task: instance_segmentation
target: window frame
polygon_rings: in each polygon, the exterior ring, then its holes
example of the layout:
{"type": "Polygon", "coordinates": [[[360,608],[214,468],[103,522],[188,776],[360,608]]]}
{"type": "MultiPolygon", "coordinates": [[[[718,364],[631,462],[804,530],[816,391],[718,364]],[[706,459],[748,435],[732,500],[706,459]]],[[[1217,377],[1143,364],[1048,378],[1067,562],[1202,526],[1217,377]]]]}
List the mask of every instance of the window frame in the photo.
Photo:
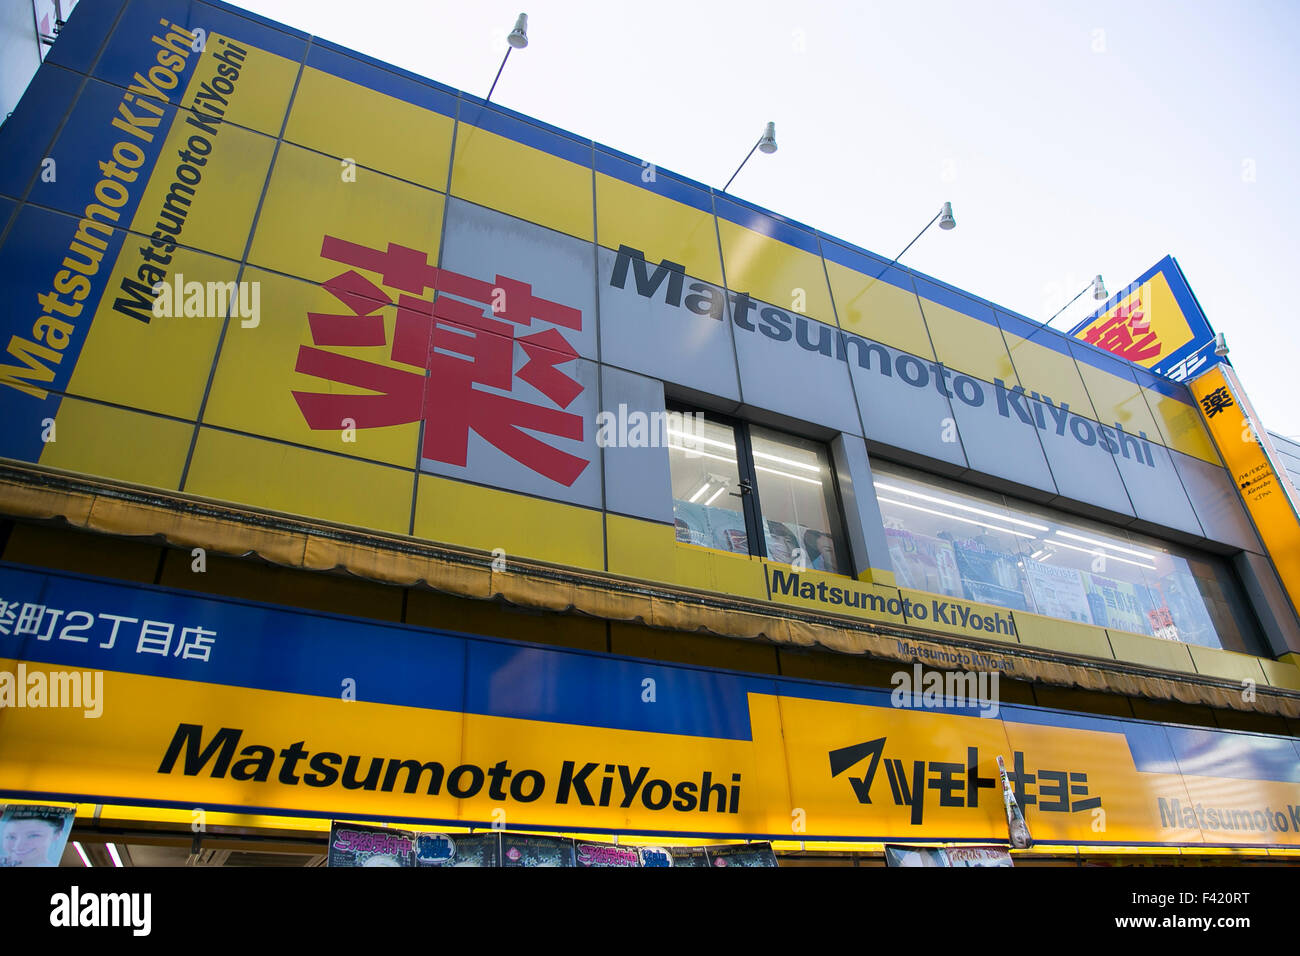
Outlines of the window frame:
{"type": "MultiPolygon", "coordinates": [[[[834,455],[830,443],[763,424],[756,423],[700,406],[670,399],[665,402],[665,411],[686,414],[703,413],[709,420],[719,425],[731,428],[736,452],[737,473],[742,489],[742,512],[744,516],[750,558],[769,559],[763,524],[763,514],[754,459],[750,428],[755,425],[776,433],[816,443],[825,449],[829,466],[830,490],[841,537],[841,541],[846,558],[845,565],[847,569],[855,567],[855,556],[847,526],[848,522],[840,490],[834,455]]],[[[839,572],[818,572],[854,577],[850,570],[839,572]]]]}

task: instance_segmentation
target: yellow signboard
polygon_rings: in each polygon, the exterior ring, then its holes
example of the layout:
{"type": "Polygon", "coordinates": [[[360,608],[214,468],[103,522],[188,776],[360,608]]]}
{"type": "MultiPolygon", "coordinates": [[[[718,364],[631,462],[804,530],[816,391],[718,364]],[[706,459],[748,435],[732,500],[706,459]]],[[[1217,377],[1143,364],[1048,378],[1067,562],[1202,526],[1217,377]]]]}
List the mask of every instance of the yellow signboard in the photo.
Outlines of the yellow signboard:
{"type": "Polygon", "coordinates": [[[983,660],[943,673],[917,664],[894,675],[894,689],[846,687],[513,643],[126,585],[74,575],[0,565],[0,647],[15,649],[0,659],[0,798],[103,803],[324,818],[367,818],[434,825],[489,826],[500,820],[509,828],[784,840],[1007,840],[997,761],[1002,758],[1034,838],[1052,843],[1300,846],[1300,757],[1291,738],[1076,714],[998,702],[996,662],[983,660]]]}
{"type": "Polygon", "coordinates": [[[1190,385],[1207,425],[1289,597],[1293,607],[1300,614],[1300,522],[1295,509],[1296,493],[1284,469],[1274,465],[1275,453],[1271,451],[1267,433],[1254,413],[1232,367],[1219,364],[1193,380],[1190,385]]]}
{"type": "MultiPolygon", "coordinates": [[[[104,687],[105,712],[92,721],[75,709],[6,708],[0,712],[0,794],[129,803],[136,800],[177,807],[485,825],[501,819],[510,827],[805,839],[999,840],[1007,837],[995,757],[1003,753],[1034,838],[1040,842],[1300,845],[1300,786],[1296,782],[1225,778],[1164,765],[1148,748],[1163,746],[1163,729],[1088,718],[1075,727],[1056,725],[1050,715],[1025,713],[1037,723],[890,707],[886,695],[865,703],[750,692],[744,701],[749,739],[660,733],[388,705],[110,673],[104,687]]],[[[54,668],[33,664],[22,668],[26,680],[43,673],[52,683],[54,668]]],[[[17,661],[0,660],[0,672],[17,673],[17,661]]]]}
{"type": "Polygon", "coordinates": [[[1103,309],[1073,328],[1071,335],[1176,381],[1183,381],[1214,357],[1204,348],[1213,338],[1213,333],[1177,264],[1171,256],[1167,256],[1105,304],[1103,309]]]}

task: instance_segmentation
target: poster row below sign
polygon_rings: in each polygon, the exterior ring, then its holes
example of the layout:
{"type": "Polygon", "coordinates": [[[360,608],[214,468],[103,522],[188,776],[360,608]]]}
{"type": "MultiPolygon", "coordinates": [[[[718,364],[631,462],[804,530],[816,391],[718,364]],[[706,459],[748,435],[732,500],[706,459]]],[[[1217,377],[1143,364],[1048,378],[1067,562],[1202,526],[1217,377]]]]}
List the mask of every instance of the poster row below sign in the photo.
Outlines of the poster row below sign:
{"type": "Polygon", "coordinates": [[[921,847],[906,845],[886,844],[885,849],[886,867],[1013,867],[1013,861],[1007,849],[995,846],[971,846],[921,847]]]}
{"type": "Polygon", "coordinates": [[[631,846],[544,835],[520,834],[501,831],[473,834],[424,833],[389,827],[333,822],[331,826],[328,867],[662,867],[774,867],[778,865],[770,842],[688,847],[631,846]]]}
{"type": "Polygon", "coordinates": [[[19,867],[57,867],[62,858],[75,815],[75,806],[33,805],[6,805],[0,815],[0,868],[19,867]]]}

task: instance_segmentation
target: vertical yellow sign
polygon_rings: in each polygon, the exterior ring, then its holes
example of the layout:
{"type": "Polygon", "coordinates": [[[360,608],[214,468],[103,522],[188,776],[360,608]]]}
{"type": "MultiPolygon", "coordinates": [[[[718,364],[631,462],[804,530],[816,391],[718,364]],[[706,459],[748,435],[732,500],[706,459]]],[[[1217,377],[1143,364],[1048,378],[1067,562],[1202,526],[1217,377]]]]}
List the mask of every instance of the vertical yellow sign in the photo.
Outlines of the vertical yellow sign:
{"type": "Polygon", "coordinates": [[[1221,363],[1189,383],[1204,420],[1234,481],[1235,486],[1250,515],[1295,610],[1300,614],[1300,519],[1296,511],[1296,492],[1284,470],[1272,464],[1276,457],[1268,443],[1267,433],[1253,411],[1231,366],[1221,363]]]}

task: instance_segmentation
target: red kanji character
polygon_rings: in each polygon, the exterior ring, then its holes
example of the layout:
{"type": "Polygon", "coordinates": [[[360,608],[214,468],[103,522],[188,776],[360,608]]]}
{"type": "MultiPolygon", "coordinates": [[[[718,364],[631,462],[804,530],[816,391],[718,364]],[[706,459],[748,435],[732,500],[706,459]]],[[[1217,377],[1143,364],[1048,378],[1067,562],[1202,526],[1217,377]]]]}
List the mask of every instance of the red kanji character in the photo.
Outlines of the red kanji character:
{"type": "Polygon", "coordinates": [[[581,310],[532,296],[531,284],[497,275],[496,288],[501,290],[505,307],[497,313],[502,317],[521,325],[529,325],[534,318],[556,325],[560,325],[579,331],[581,330],[581,310]]]}
{"type": "MultiPolygon", "coordinates": [[[[510,325],[484,316],[476,307],[441,296],[428,319],[418,313],[431,307],[427,303],[404,296],[399,302],[398,329],[394,344],[394,359],[412,364],[422,343],[428,343],[424,360],[431,371],[424,403],[426,424],[422,456],[462,467],[467,463],[468,432],[474,431],[499,450],[541,474],[570,487],[590,462],[550,446],[521,429],[528,429],[580,441],[583,433],[582,416],[540,406],[474,388],[475,384],[510,390],[514,339],[510,325]],[[421,329],[436,318],[437,324],[430,335],[421,329]]],[[[529,358],[519,376],[565,408],[583,388],[553,366],[578,357],[558,333],[553,334],[565,351],[550,347],[558,344],[541,333],[523,346],[529,358]]]]}
{"type": "Polygon", "coordinates": [[[383,285],[419,295],[423,294],[426,289],[437,289],[438,270],[428,262],[427,256],[419,251],[389,242],[386,253],[330,236],[323,238],[321,254],[323,258],[347,264],[382,276],[383,285]]]}
{"type": "Polygon", "coordinates": [[[577,354],[561,334],[552,328],[518,339],[529,360],[519,371],[518,378],[532,385],[562,408],[567,408],[583,390],[581,384],[554,367],[577,358],[577,354]]]}
{"type": "Polygon", "coordinates": [[[383,316],[369,314],[391,303],[381,289],[355,271],[349,271],[326,282],[323,287],[353,311],[351,315],[340,315],[309,313],[308,317],[313,343],[322,346],[382,346],[386,344],[383,316]]]}
{"type": "MultiPolygon", "coordinates": [[[[583,390],[582,385],[557,367],[579,357],[560,332],[552,327],[517,339],[528,358],[518,376],[560,407],[552,409],[474,387],[513,390],[514,325],[530,326],[534,318],[581,330],[581,311],[533,296],[530,284],[498,275],[496,285],[431,266],[425,254],[390,242],[385,252],[326,236],[321,256],[381,275],[384,285],[410,293],[399,296],[391,353],[392,361],[422,371],[414,372],[305,346],[300,348],[296,371],[378,393],[367,395],[292,393],[312,429],[336,429],[348,417],[360,428],[426,421],[422,456],[462,467],[467,463],[468,432],[472,430],[513,459],[554,480],[570,486],[590,462],[549,446],[523,429],[581,441],[582,417],[564,411],[583,390]],[[481,308],[440,293],[446,293],[493,306],[491,317],[481,308]],[[421,297],[428,289],[436,293],[433,303],[421,297]]],[[[351,316],[309,315],[316,345],[385,345],[383,317],[369,314],[391,302],[379,287],[352,270],[327,282],[325,287],[356,314],[351,316]]]]}
{"type": "Polygon", "coordinates": [[[1146,332],[1150,326],[1150,318],[1142,311],[1140,302],[1135,302],[1129,305],[1121,306],[1116,309],[1116,317],[1126,319],[1130,328],[1135,332],[1146,332]]]}
{"type": "Polygon", "coordinates": [[[382,275],[383,285],[421,296],[427,291],[441,291],[486,304],[504,300],[497,314],[509,321],[527,327],[534,318],[580,331],[582,327],[581,310],[534,296],[529,283],[497,275],[495,285],[431,265],[426,255],[416,250],[390,242],[384,252],[326,235],[322,244],[322,257],[382,275]]]}
{"type": "Polygon", "coordinates": [[[1129,307],[1121,307],[1112,318],[1103,324],[1088,330],[1084,336],[1086,341],[1134,362],[1156,357],[1161,353],[1161,346],[1155,333],[1149,332],[1135,342],[1132,330],[1128,323],[1134,314],[1129,307]]]}
{"type": "Polygon", "coordinates": [[[309,393],[296,391],[292,393],[310,428],[317,430],[340,429],[345,418],[352,418],[358,428],[380,427],[413,423],[420,421],[425,375],[305,346],[300,348],[295,371],[339,383],[367,389],[379,393],[370,395],[309,393]]]}

